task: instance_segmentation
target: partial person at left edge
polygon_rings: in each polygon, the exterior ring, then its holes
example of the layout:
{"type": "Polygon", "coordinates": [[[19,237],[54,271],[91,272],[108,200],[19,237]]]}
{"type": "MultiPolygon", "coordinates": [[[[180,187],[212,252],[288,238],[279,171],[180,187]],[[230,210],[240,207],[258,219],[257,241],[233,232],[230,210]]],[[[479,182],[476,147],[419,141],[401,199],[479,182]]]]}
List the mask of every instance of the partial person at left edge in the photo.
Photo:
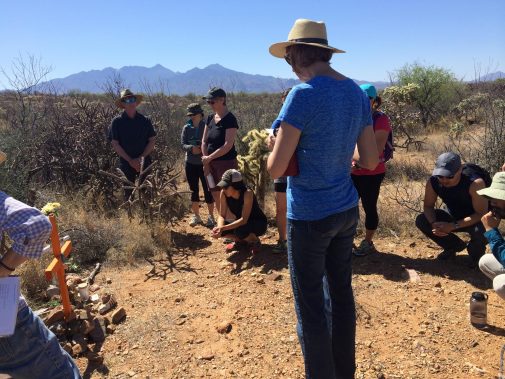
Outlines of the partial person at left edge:
{"type": "MultiPolygon", "coordinates": [[[[135,94],[130,89],[125,89],[121,91],[120,97],[115,104],[124,111],[121,114],[113,119],[109,131],[108,138],[115,152],[119,155],[120,159],[119,167],[129,181],[134,183],[141,170],[141,164],[143,159],[143,169],[147,168],[152,162],[150,155],[154,149],[156,132],[150,119],[137,111],[137,107],[143,100],[143,95],[135,94]]],[[[124,196],[125,201],[129,200],[132,193],[132,189],[124,189],[124,196]]]]}
{"type": "MultiPolygon", "coordinates": [[[[18,307],[16,324],[13,335],[0,337],[0,373],[9,375],[15,379],[80,379],[81,375],[75,363],[67,352],[61,348],[55,335],[46,327],[41,319],[33,313],[21,295],[18,307]]],[[[0,279],[14,274],[17,268],[29,259],[38,259],[42,254],[44,245],[49,237],[52,227],[49,219],[37,209],[29,206],[0,191],[0,233],[6,233],[12,241],[12,245],[0,259],[0,279]]],[[[0,151],[0,164],[5,160],[6,155],[0,151]]]]}

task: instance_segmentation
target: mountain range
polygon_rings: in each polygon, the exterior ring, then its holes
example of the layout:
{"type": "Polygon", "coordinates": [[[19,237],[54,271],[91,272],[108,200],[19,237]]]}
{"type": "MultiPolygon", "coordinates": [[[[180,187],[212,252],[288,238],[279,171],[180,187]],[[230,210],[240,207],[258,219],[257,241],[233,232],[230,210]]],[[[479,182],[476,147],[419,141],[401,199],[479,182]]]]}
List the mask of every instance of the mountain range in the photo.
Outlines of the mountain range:
{"type": "MultiPolygon", "coordinates": [[[[229,69],[217,64],[213,64],[203,68],[194,68],[184,73],[175,72],[158,64],[152,67],[134,66],[127,66],[117,69],[110,67],[100,70],[83,71],[63,78],[53,79],[40,85],[38,89],[42,91],[49,85],[59,93],[65,93],[71,91],[98,93],[106,92],[107,83],[111,84],[115,81],[119,81],[122,87],[130,88],[133,92],[162,92],[169,94],[185,95],[189,93],[204,94],[213,86],[221,87],[229,92],[263,93],[261,92],[274,93],[279,92],[300,82],[294,79],[286,79],[269,76],[249,74],[229,69]]],[[[478,81],[493,81],[499,78],[505,78],[505,72],[498,71],[481,76],[478,81]]],[[[379,81],[381,82],[372,82],[379,90],[388,86],[389,82],[379,81]]],[[[367,83],[367,81],[354,79],[357,84],[367,83]]]]}
{"type": "MultiPolygon", "coordinates": [[[[127,66],[117,69],[109,67],[102,70],[85,71],[70,75],[64,78],[53,79],[40,85],[39,88],[42,92],[48,84],[59,93],[74,91],[94,93],[102,93],[106,91],[107,84],[120,80],[123,87],[129,88],[135,92],[146,92],[148,86],[150,91],[170,94],[185,95],[189,93],[204,94],[213,86],[221,87],[227,91],[232,92],[260,93],[264,92],[271,93],[279,92],[298,83],[298,80],[278,78],[272,76],[254,75],[232,70],[217,64],[210,65],[202,69],[196,67],[184,73],[175,72],[159,64],[152,67],[132,66],[127,66]]],[[[374,82],[378,89],[384,88],[390,83],[384,82],[374,82]]],[[[365,81],[355,80],[359,84],[367,82],[365,81]]]]}

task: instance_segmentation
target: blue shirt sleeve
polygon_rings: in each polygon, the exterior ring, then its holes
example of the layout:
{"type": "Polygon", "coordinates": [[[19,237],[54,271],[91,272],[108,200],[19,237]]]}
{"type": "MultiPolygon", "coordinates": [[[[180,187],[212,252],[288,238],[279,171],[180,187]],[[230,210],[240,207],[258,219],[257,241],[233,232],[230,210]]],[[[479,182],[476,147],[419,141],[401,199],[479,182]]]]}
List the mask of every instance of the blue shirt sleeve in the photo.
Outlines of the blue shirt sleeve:
{"type": "Polygon", "coordinates": [[[314,100],[310,95],[310,89],[297,86],[295,86],[289,93],[282,107],[279,115],[277,119],[280,121],[287,123],[300,130],[302,130],[308,121],[312,119],[312,112],[315,108],[310,105],[314,100]]]}
{"type": "Polygon", "coordinates": [[[492,252],[495,257],[501,264],[505,266],[505,241],[501,235],[497,228],[493,228],[493,229],[486,232],[484,234],[488,241],[492,252]]]}

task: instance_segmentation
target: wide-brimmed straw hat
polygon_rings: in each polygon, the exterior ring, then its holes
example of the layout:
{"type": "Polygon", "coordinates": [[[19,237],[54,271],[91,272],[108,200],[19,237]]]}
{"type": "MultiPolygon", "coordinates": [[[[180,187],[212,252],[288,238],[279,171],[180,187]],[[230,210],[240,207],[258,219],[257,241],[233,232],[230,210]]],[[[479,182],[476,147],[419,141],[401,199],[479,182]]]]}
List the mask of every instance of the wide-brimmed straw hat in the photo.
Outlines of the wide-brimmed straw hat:
{"type": "Polygon", "coordinates": [[[7,159],[7,155],[4,152],[0,150],[0,164],[2,164],[7,159]]]}
{"type": "Polygon", "coordinates": [[[479,190],[476,192],[480,195],[490,199],[505,200],[505,172],[497,172],[494,176],[490,187],[479,190]]]}
{"type": "Polygon", "coordinates": [[[325,22],[319,21],[314,21],[306,19],[297,19],[294,24],[288,35],[288,41],[276,43],[270,46],[269,51],[273,56],[280,58],[284,58],[286,54],[286,47],[299,44],[314,46],[330,50],[334,53],[345,53],[345,51],[333,47],[328,44],[325,22]]]}
{"type": "Polygon", "coordinates": [[[124,106],[122,102],[123,100],[129,97],[135,97],[136,99],[136,104],[139,105],[143,100],[143,96],[138,94],[134,94],[130,89],[123,89],[120,94],[120,98],[115,101],[115,104],[120,108],[124,108],[124,106]]]}

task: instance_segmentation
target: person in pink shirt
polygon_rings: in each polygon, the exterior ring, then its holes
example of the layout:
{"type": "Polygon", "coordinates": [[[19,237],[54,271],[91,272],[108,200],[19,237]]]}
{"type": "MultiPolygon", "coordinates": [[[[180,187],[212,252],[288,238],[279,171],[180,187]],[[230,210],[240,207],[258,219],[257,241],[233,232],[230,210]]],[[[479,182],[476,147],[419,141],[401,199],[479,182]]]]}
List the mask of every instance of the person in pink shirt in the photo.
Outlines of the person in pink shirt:
{"type": "Polygon", "coordinates": [[[363,256],[377,251],[373,242],[373,238],[379,223],[379,218],[377,209],[377,205],[381,184],[385,176],[386,166],[384,159],[384,150],[388,141],[388,137],[392,130],[389,119],[387,115],[379,111],[382,102],[375,87],[371,84],[362,84],[361,87],[365,94],[370,99],[372,111],[373,126],[378,150],[380,152],[379,163],[374,170],[370,170],[359,167],[356,160],[353,161],[352,166],[351,176],[360,198],[365,214],[365,237],[361,242],[358,247],[354,248],[353,253],[357,256],[363,256]]]}

